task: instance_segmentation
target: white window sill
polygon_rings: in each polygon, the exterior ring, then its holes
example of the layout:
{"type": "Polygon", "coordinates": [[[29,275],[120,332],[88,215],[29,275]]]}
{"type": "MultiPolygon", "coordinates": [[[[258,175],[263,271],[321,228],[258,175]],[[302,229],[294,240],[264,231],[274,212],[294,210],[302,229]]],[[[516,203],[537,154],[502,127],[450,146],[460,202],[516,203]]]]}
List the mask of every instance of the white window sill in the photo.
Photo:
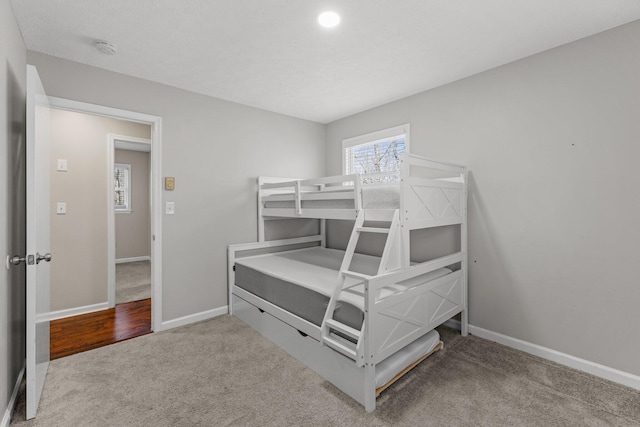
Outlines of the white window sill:
{"type": "Polygon", "coordinates": [[[115,213],[118,214],[129,214],[134,212],[131,210],[115,210],[115,213]]]}

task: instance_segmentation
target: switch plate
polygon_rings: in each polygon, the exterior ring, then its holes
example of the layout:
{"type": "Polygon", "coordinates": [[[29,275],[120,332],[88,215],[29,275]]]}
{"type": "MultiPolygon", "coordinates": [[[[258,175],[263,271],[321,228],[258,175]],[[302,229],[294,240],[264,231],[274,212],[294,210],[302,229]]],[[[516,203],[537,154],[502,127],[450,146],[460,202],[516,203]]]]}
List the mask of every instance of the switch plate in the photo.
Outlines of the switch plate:
{"type": "Polygon", "coordinates": [[[65,173],[68,169],[67,168],[67,160],[65,159],[57,159],[57,171],[65,171],[65,173]]]}
{"type": "Polygon", "coordinates": [[[66,203],[64,202],[58,202],[57,205],[56,209],[56,213],[59,215],[63,215],[66,214],[66,203]]]}
{"type": "Polygon", "coordinates": [[[167,215],[171,215],[175,214],[175,203],[173,202],[166,202],[165,207],[165,214],[167,215]]]}

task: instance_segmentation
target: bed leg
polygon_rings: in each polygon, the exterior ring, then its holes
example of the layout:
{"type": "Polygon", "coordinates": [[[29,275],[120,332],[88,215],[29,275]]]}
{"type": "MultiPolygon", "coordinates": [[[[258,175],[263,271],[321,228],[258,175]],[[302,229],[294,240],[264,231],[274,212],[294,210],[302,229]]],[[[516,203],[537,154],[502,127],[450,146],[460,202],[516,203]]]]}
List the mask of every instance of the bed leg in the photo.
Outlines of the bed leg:
{"type": "Polygon", "coordinates": [[[461,335],[463,336],[467,336],[468,334],[468,312],[469,311],[465,310],[461,312],[461,335]]]}
{"type": "Polygon", "coordinates": [[[376,398],[375,375],[375,367],[367,363],[365,366],[364,402],[365,410],[369,413],[374,411],[376,407],[376,398]]]}

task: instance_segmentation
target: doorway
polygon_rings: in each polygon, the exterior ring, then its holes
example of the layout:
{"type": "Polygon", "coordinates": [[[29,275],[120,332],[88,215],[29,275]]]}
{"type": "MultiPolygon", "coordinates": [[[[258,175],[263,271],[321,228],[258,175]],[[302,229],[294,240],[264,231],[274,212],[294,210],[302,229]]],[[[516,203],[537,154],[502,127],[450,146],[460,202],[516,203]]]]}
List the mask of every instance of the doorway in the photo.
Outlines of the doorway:
{"type": "MultiPolygon", "coordinates": [[[[151,308],[151,321],[152,329],[158,332],[161,328],[162,289],[161,206],[161,121],[159,117],[58,98],[50,97],[52,108],[62,111],[79,113],[99,118],[123,121],[133,126],[144,125],[148,127],[148,135],[122,136],[120,132],[113,132],[104,139],[106,160],[100,170],[104,171],[106,192],[103,212],[107,219],[108,236],[104,261],[107,266],[107,289],[104,302],[86,307],[78,307],[78,312],[73,314],[85,314],[116,306],[116,228],[114,190],[115,149],[124,149],[129,152],[137,151],[146,155],[149,168],[147,175],[148,202],[134,200],[130,206],[135,211],[147,211],[149,224],[146,228],[146,242],[148,249],[147,255],[143,255],[150,271],[149,284],[145,292],[152,301],[151,308]]],[[[52,200],[53,206],[57,208],[57,200],[52,200]]],[[[123,261],[135,261],[130,258],[123,261]]],[[[133,167],[132,172],[138,169],[133,167]]],[[[52,319],[68,316],[59,316],[52,319]]],[[[81,253],[80,257],[86,255],[81,253]]]]}
{"type": "Polygon", "coordinates": [[[152,145],[149,139],[113,134],[108,134],[109,158],[107,164],[108,171],[114,175],[113,191],[108,195],[109,235],[109,308],[119,304],[132,302],[151,298],[151,229],[150,225],[151,215],[151,170],[150,165],[152,145]]]}

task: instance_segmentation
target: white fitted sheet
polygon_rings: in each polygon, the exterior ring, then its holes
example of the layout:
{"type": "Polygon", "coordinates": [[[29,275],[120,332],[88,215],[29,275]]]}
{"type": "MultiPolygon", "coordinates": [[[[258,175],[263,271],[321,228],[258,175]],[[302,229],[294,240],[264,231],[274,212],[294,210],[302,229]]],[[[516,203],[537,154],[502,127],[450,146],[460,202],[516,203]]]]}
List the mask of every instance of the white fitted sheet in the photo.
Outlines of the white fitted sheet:
{"type": "MultiPolygon", "coordinates": [[[[313,247],[304,249],[237,259],[236,263],[276,278],[311,290],[327,297],[331,297],[338,283],[340,266],[344,257],[344,251],[320,247],[313,247]]],[[[372,276],[376,275],[380,259],[379,257],[354,253],[351,270],[363,274],[372,276]]],[[[362,296],[347,290],[341,293],[339,299],[364,311],[364,300],[362,296]]],[[[381,289],[377,300],[409,289],[416,284],[409,282],[405,284],[394,284],[381,289]]],[[[432,280],[450,273],[451,269],[441,268],[421,277],[421,284],[426,280],[432,280]]],[[[358,292],[364,292],[364,285],[357,285],[351,289],[358,292]]]]}

